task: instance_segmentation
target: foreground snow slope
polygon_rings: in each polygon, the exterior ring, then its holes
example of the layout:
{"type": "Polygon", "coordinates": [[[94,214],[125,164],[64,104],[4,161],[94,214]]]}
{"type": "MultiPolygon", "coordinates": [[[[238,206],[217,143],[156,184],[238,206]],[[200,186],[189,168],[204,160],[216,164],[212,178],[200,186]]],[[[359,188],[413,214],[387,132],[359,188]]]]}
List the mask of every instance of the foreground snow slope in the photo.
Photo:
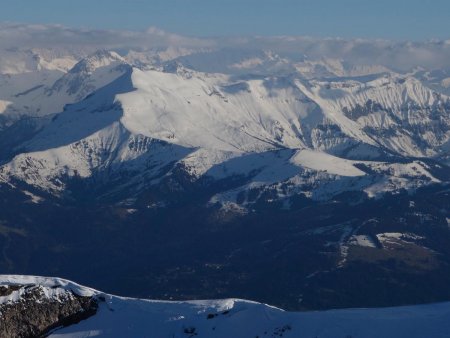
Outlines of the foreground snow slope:
{"type": "MultiPolygon", "coordinates": [[[[54,330],[50,337],[171,337],[291,337],[304,338],[317,337],[325,338],[348,337],[359,338],[378,337],[412,338],[435,337],[447,337],[450,330],[450,303],[446,303],[393,308],[336,310],[320,312],[288,312],[264,304],[236,299],[175,302],[132,299],[105,294],[63,279],[27,276],[1,275],[0,285],[39,285],[43,287],[43,297],[50,298],[64,292],[72,292],[81,296],[97,297],[99,304],[99,309],[95,315],[77,324],[54,330]]],[[[8,302],[16,302],[20,300],[20,289],[5,297],[0,297],[0,306],[8,302]]]]}

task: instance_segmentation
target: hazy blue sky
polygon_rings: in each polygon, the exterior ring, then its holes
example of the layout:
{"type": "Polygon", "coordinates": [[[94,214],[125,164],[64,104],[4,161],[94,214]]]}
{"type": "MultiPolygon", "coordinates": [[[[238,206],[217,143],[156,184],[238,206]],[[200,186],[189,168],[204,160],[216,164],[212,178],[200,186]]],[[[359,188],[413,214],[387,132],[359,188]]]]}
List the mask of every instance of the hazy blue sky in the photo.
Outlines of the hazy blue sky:
{"type": "Polygon", "coordinates": [[[433,38],[446,39],[450,38],[450,0],[445,0],[0,0],[0,21],[28,23],[57,23],[74,27],[142,30],[152,25],[168,31],[186,35],[201,36],[236,35],[300,35],[342,37],[359,37],[421,40],[433,38]]]}

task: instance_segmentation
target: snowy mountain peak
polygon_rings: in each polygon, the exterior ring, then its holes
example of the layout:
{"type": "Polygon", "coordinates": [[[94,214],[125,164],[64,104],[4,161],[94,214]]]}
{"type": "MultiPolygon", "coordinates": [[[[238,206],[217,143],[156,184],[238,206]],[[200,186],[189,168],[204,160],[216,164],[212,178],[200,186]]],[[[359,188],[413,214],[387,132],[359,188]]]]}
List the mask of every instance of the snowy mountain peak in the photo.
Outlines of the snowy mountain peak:
{"type": "Polygon", "coordinates": [[[83,73],[90,74],[99,68],[111,65],[113,63],[126,63],[125,59],[120,56],[120,55],[113,51],[99,50],[94,53],[88,56],[77,63],[69,72],[72,73],[83,73]]]}
{"type": "Polygon", "coordinates": [[[96,90],[110,83],[132,68],[121,56],[114,52],[101,50],[83,59],[74,66],[69,72],[65,74],[53,84],[54,85],[45,92],[50,99],[54,97],[61,97],[67,100],[67,94],[70,98],[68,103],[76,102],[82,99],[96,90]]]}
{"type": "Polygon", "coordinates": [[[164,64],[162,68],[162,72],[176,74],[185,78],[189,78],[192,77],[193,71],[192,71],[188,69],[180,62],[175,60],[176,61],[171,61],[164,64]]]}

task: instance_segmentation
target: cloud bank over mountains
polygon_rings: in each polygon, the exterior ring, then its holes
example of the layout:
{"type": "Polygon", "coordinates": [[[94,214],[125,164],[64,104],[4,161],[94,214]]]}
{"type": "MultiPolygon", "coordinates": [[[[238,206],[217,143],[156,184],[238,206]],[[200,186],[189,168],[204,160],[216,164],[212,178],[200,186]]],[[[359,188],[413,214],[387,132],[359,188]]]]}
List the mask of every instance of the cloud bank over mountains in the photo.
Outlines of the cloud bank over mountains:
{"type": "Polygon", "coordinates": [[[210,46],[213,42],[209,40],[196,38],[185,37],[175,34],[165,32],[154,27],[151,27],[145,31],[124,31],[104,30],[72,28],[60,25],[37,25],[6,23],[0,24],[0,48],[15,48],[13,47],[38,48],[97,47],[98,48],[136,48],[138,47],[147,48],[174,46],[187,47],[201,47],[210,46]]]}
{"type": "Polygon", "coordinates": [[[0,28],[0,49],[7,50],[21,50],[30,48],[73,49],[83,49],[87,50],[100,49],[124,50],[131,49],[139,50],[162,49],[171,47],[186,48],[193,50],[198,50],[239,49],[245,51],[262,50],[271,51],[295,61],[300,60],[315,60],[324,58],[341,59],[356,65],[381,65],[395,70],[406,71],[416,67],[423,67],[428,69],[445,68],[450,68],[450,40],[435,40],[419,42],[360,39],[325,38],[319,38],[299,36],[281,36],[221,37],[201,38],[184,36],[163,31],[153,26],[145,31],[107,30],[72,28],[60,25],[36,25],[12,23],[1,23],[0,28]]]}

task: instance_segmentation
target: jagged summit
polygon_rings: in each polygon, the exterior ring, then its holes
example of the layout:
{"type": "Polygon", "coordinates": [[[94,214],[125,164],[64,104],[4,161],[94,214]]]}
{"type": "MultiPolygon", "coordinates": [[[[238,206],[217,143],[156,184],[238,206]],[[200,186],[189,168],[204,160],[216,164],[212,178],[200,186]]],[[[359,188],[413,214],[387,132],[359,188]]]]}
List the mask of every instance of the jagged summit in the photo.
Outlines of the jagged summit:
{"type": "Polygon", "coordinates": [[[81,100],[89,94],[102,87],[108,84],[126,71],[131,67],[121,56],[114,52],[104,50],[100,50],[95,53],[90,55],[79,62],[66,74],[54,83],[52,87],[47,90],[46,95],[50,97],[56,92],[63,92],[67,95],[74,97],[73,101],[81,100]]]}
{"type": "Polygon", "coordinates": [[[192,73],[193,72],[188,69],[181,63],[177,61],[172,61],[165,63],[162,68],[162,72],[176,74],[185,78],[189,78],[192,77],[192,73]]]}
{"type": "Polygon", "coordinates": [[[75,65],[69,70],[69,73],[88,73],[88,74],[93,72],[97,69],[101,67],[109,66],[113,63],[128,63],[120,55],[113,51],[103,50],[99,50],[94,53],[84,58],[75,65]]]}

